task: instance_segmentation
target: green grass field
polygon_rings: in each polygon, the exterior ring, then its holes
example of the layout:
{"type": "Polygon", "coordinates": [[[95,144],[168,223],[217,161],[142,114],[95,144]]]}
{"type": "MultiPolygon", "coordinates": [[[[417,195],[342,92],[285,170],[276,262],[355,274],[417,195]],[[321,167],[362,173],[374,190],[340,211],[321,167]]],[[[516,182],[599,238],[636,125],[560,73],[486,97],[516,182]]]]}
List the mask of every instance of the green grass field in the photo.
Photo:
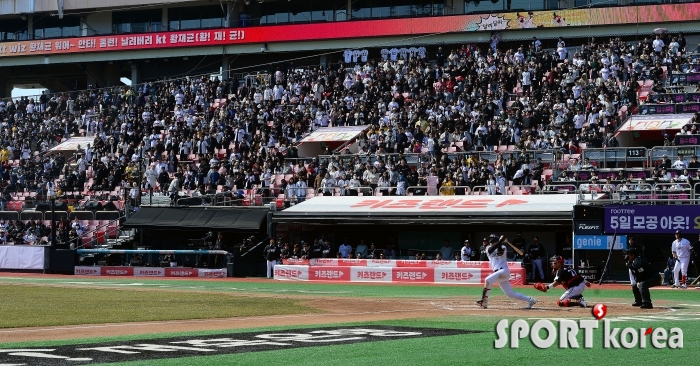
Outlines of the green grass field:
{"type": "MultiPolygon", "coordinates": [[[[314,311],[301,305],[299,300],[308,296],[354,298],[421,299],[459,299],[470,305],[480,294],[480,287],[292,283],[275,281],[261,282],[175,280],[91,279],[67,277],[58,279],[44,278],[0,277],[0,326],[5,328],[29,325],[60,325],[124,321],[141,321],[159,319],[196,319],[204,316],[225,317],[245,316],[275,313],[284,314],[314,311]],[[237,294],[286,294],[284,298],[234,296],[237,294]],[[139,291],[110,291],[109,288],[133,288],[139,291]],[[79,317],[71,314],[81,309],[79,317]],[[119,306],[126,303],[134,306],[119,306]]],[[[495,323],[512,315],[502,309],[482,311],[477,315],[467,315],[459,311],[440,317],[358,323],[348,325],[362,324],[453,329],[479,330],[483,333],[324,346],[199,357],[190,357],[115,363],[121,365],[373,365],[508,365],[564,362],[585,365],[658,365],[667,362],[675,364],[694,364],[700,348],[700,294],[697,290],[654,290],[652,296],[657,306],[669,307],[668,311],[651,316],[641,312],[632,316],[608,315],[618,320],[612,324],[617,327],[654,328],[680,327],[684,333],[683,349],[603,349],[601,331],[594,332],[594,349],[537,349],[526,340],[522,340],[519,349],[494,349],[495,323]]],[[[45,347],[73,344],[86,344],[104,341],[205,334],[231,334],[254,330],[287,330],[312,327],[303,325],[292,327],[259,328],[122,337],[105,336],[97,339],[14,343],[0,344],[0,348],[45,347]]],[[[631,302],[631,290],[607,288],[586,291],[589,305],[597,302],[623,304],[631,302]]],[[[537,295],[540,304],[552,305],[560,291],[542,294],[530,288],[517,289],[528,295],[537,295]]],[[[493,296],[502,298],[500,290],[494,289],[493,296]]],[[[534,310],[530,322],[541,316],[534,310]]],[[[577,312],[586,319],[585,312],[577,312]]]]}

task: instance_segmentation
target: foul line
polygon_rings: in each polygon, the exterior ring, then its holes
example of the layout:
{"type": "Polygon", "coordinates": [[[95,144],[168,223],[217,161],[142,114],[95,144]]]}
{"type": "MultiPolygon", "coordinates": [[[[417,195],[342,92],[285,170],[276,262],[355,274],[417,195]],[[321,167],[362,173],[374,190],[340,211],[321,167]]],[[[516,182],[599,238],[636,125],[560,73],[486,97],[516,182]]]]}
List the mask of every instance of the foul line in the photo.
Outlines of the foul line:
{"type": "Polygon", "coordinates": [[[176,321],[163,321],[141,322],[119,323],[96,325],[57,327],[34,328],[7,330],[0,330],[0,333],[13,333],[36,332],[54,331],[59,330],[93,329],[115,327],[130,327],[148,325],[170,325],[196,323],[218,322],[225,321],[246,321],[266,319],[294,318],[317,317],[321,317],[332,316],[333,318],[351,315],[386,314],[405,312],[428,311],[436,311],[436,308],[426,308],[424,309],[415,309],[395,310],[363,312],[339,313],[283,315],[254,317],[221,318],[209,319],[199,319],[176,321]]]}

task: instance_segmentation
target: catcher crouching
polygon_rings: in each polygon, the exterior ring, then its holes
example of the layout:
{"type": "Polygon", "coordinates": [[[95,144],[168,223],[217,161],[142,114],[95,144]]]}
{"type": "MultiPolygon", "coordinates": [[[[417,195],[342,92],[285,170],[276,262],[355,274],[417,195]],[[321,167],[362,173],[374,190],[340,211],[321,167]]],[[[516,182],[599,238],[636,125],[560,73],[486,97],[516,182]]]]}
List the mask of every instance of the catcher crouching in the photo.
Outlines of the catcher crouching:
{"type": "Polygon", "coordinates": [[[583,293],[586,287],[592,285],[571,268],[564,268],[564,259],[560,256],[553,256],[550,260],[552,269],[555,275],[554,281],[550,284],[538,283],[534,284],[535,289],[544,292],[561,284],[566,290],[557,302],[560,307],[580,306],[585,308],[587,305],[583,297],[583,293]]]}

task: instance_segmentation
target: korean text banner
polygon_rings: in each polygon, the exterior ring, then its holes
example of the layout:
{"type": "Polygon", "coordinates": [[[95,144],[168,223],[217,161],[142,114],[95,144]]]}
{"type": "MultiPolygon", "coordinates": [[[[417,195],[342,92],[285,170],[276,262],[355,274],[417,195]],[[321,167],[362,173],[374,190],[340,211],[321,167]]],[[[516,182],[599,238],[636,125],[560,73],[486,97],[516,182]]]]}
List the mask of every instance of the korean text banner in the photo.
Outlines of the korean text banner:
{"type": "Polygon", "coordinates": [[[672,234],[677,230],[681,230],[684,234],[693,233],[700,233],[700,211],[696,205],[624,205],[626,206],[608,207],[605,208],[605,233],[610,234],[616,233],[621,234],[633,233],[640,234],[672,234]]]}
{"type": "Polygon", "coordinates": [[[241,44],[345,39],[350,38],[438,34],[460,32],[566,27],[595,26],[619,24],[695,21],[700,19],[700,7],[693,3],[618,7],[610,8],[577,9],[515,13],[474,14],[436,17],[391,19],[248,27],[206,30],[146,33],[142,34],[99,36],[11,42],[0,43],[0,57],[78,53],[207,46],[221,46],[241,44]]]}

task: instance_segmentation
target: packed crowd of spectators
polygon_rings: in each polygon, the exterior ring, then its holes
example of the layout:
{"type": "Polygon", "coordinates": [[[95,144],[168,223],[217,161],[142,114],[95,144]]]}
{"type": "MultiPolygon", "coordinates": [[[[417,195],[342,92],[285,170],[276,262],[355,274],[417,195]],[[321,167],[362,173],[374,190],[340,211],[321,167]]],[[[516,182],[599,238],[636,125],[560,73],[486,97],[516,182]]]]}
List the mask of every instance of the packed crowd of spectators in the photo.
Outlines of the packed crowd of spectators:
{"type": "Polygon", "coordinates": [[[582,147],[618,147],[613,133],[624,113],[631,113],[639,103],[638,95],[645,81],[652,83],[651,93],[664,93],[666,74],[693,71],[685,66],[696,62],[688,57],[684,36],[655,35],[633,45],[614,37],[604,42],[592,38],[584,45],[573,45],[560,38],[553,52],[546,52],[537,38],[517,48],[499,47],[496,52],[482,45],[465,45],[450,51],[441,49],[406,59],[400,55],[348,64],[341,61],[332,67],[298,69],[291,65],[278,67],[269,78],[261,77],[258,83],[198,76],[150,82],[138,86],[95,89],[0,101],[1,144],[0,168],[6,200],[14,191],[48,192],[46,182],[54,182],[61,192],[110,192],[138,204],[141,192],[153,191],[168,194],[204,194],[278,185],[300,199],[307,195],[301,191],[338,187],[342,190],[359,187],[396,187],[395,194],[405,194],[405,187],[426,185],[429,177],[437,177],[439,186],[491,186],[494,193],[503,193],[506,180],[524,186],[540,180],[544,164],[523,154],[508,155],[523,150],[553,149],[575,155],[582,147]],[[368,125],[368,131],[359,138],[361,155],[423,153],[422,163],[410,165],[399,155],[370,162],[337,160],[299,159],[295,143],[318,127],[368,125]],[[80,148],[70,165],[61,156],[44,153],[70,136],[94,136],[93,142],[80,148]],[[472,154],[452,159],[443,151],[498,151],[501,145],[510,149],[491,162],[472,154]],[[276,180],[275,175],[292,175],[290,179],[276,180]]]}

